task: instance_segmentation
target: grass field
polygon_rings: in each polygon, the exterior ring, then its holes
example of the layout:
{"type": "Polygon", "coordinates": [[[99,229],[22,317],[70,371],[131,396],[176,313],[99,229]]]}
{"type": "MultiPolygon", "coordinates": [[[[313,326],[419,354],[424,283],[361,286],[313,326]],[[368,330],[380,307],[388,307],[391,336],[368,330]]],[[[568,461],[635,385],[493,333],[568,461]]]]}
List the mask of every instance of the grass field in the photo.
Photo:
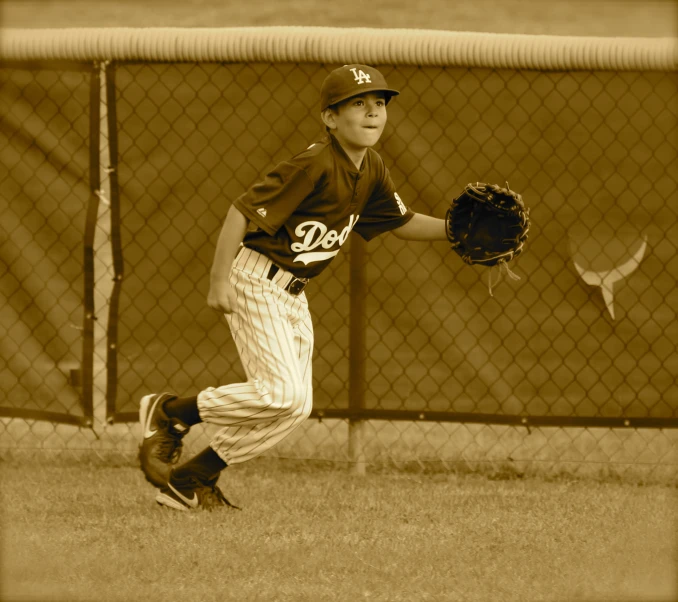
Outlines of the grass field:
{"type": "Polygon", "coordinates": [[[519,601],[676,600],[678,596],[675,568],[678,564],[678,509],[676,489],[564,480],[495,480],[469,475],[372,474],[368,479],[353,476],[342,470],[262,459],[233,469],[221,478],[221,487],[244,509],[180,514],[155,505],[153,488],[144,481],[139,470],[131,466],[0,463],[2,485],[2,600],[165,602],[169,600],[231,601],[272,600],[278,601],[369,600],[519,601]]]}

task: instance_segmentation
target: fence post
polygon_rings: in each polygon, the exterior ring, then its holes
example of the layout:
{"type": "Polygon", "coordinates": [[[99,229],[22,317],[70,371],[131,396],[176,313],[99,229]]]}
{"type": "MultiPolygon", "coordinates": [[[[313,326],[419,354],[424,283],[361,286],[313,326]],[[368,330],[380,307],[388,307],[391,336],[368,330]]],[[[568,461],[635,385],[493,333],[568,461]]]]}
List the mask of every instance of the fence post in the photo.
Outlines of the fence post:
{"type": "Polygon", "coordinates": [[[109,423],[115,422],[118,378],[118,323],[119,305],[124,269],[122,250],[120,220],[120,200],[118,178],[118,136],[117,113],[116,62],[110,62],[106,67],[106,91],[108,150],[108,180],[110,191],[110,221],[111,261],[113,269],[113,285],[109,297],[109,312],[107,324],[106,343],[106,418],[109,423]]]}
{"type": "Polygon", "coordinates": [[[350,254],[350,305],[349,356],[349,408],[350,412],[348,444],[349,459],[352,463],[355,474],[364,475],[366,466],[363,444],[364,424],[360,416],[364,406],[365,382],[365,361],[366,357],[365,336],[365,310],[366,280],[365,273],[366,243],[364,239],[357,234],[353,234],[351,239],[350,254]]]}
{"type": "Polygon", "coordinates": [[[86,425],[92,427],[94,420],[94,404],[93,400],[94,378],[94,355],[95,299],[94,290],[95,286],[94,245],[100,196],[100,161],[99,152],[100,130],[100,89],[101,81],[98,63],[94,62],[91,66],[89,114],[90,123],[89,132],[89,152],[90,156],[89,175],[90,195],[87,210],[83,244],[84,300],[83,343],[82,385],[83,411],[86,425]]]}
{"type": "Polygon", "coordinates": [[[95,384],[97,395],[95,406],[95,422],[98,429],[105,430],[107,425],[105,405],[102,393],[105,387],[106,373],[104,362],[106,341],[104,336],[106,325],[106,319],[103,309],[110,296],[108,280],[105,276],[109,270],[110,260],[110,255],[107,251],[110,234],[110,229],[107,225],[107,219],[110,209],[110,180],[108,167],[110,163],[109,144],[109,112],[107,90],[107,72],[109,61],[101,61],[96,63],[99,81],[98,112],[99,125],[97,145],[99,178],[97,194],[99,198],[99,210],[97,216],[97,221],[95,245],[95,290],[96,298],[101,307],[101,311],[97,318],[95,344],[95,359],[96,363],[95,384]]]}

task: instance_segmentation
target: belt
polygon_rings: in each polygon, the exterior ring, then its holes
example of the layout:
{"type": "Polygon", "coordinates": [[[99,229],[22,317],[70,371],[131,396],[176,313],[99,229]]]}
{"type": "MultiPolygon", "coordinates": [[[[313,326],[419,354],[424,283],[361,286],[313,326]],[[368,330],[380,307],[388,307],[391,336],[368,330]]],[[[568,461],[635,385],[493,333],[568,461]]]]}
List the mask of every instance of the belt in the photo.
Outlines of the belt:
{"type": "MultiPolygon", "coordinates": [[[[309,280],[308,278],[297,278],[293,276],[292,278],[284,288],[284,290],[294,296],[298,296],[304,289],[309,280]]],[[[279,266],[275,264],[272,264],[269,270],[267,275],[267,279],[272,280],[277,272],[280,270],[279,266]]]]}

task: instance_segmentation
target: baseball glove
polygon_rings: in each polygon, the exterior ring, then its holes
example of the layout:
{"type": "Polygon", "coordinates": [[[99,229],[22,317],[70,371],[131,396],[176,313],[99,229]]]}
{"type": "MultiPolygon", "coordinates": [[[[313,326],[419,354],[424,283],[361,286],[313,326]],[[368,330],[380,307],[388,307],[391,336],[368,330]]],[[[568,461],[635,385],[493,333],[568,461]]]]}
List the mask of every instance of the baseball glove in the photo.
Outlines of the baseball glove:
{"type": "MultiPolygon", "coordinates": [[[[446,213],[446,235],[456,253],[467,263],[503,267],[513,279],[519,278],[508,269],[507,264],[521,253],[527,239],[530,224],[529,211],[525,206],[520,195],[510,190],[508,184],[504,188],[491,184],[478,183],[467,185],[462,193],[453,200],[446,213]]],[[[490,295],[492,286],[490,274],[490,295]]]]}

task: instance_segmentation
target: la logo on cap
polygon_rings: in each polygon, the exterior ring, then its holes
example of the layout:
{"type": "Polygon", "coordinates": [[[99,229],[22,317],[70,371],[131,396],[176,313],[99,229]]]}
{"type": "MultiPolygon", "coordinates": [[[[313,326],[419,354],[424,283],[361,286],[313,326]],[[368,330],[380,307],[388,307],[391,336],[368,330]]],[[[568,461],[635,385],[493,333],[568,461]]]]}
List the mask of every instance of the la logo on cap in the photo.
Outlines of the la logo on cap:
{"type": "Polygon", "coordinates": [[[349,69],[353,72],[355,81],[359,84],[367,83],[371,83],[370,75],[366,74],[362,69],[358,69],[354,67],[349,69]]]}

